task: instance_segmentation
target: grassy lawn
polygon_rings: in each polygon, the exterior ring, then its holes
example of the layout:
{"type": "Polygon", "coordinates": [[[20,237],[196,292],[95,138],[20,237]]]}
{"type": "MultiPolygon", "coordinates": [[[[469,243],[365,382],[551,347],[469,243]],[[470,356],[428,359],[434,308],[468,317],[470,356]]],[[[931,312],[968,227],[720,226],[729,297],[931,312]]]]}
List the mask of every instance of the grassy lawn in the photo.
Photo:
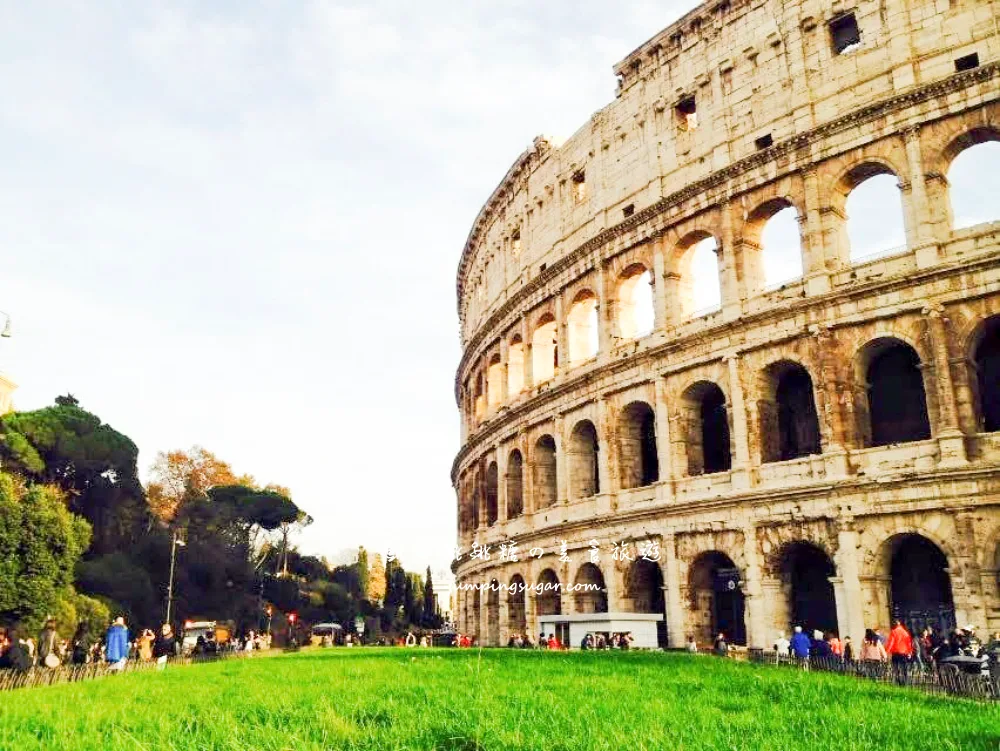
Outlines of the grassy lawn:
{"type": "Polygon", "coordinates": [[[558,653],[494,650],[391,649],[338,649],[170,669],[0,695],[0,748],[21,751],[69,749],[110,751],[165,750],[262,751],[348,749],[546,750],[727,749],[780,750],[903,749],[1000,749],[1000,706],[939,698],[844,677],[746,665],[703,656],[650,653],[558,653]]]}

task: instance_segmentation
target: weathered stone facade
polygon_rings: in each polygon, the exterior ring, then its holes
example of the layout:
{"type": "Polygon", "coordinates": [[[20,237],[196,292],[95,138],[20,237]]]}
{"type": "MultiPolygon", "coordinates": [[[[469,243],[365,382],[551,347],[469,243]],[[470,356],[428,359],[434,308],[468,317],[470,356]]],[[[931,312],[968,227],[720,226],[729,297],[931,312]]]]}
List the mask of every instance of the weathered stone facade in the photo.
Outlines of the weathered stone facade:
{"type": "MultiPolygon", "coordinates": [[[[451,473],[459,501],[458,584],[593,580],[588,551],[596,539],[609,610],[662,611],[673,647],[693,633],[703,642],[718,630],[761,647],[796,621],[861,638],[865,627],[886,626],[894,613],[915,624],[960,622],[1000,630],[1000,432],[989,416],[1000,309],[1000,220],[956,230],[949,201],[948,167],[963,150],[1000,137],[1000,40],[996,3],[969,0],[765,3],[723,0],[702,5],[618,63],[619,96],[561,147],[540,138],[515,163],[477,217],[459,266],[458,296],[464,354],[455,380],[464,441],[451,473]],[[850,260],[844,206],[851,190],[878,173],[898,178],[907,247],[872,260],[850,260]],[[771,289],[763,283],[761,230],[785,206],[796,209],[801,233],[802,277],[771,289]],[[721,306],[708,312],[692,311],[690,249],[711,236],[717,247],[721,306]],[[638,333],[622,289],[647,272],[652,282],[652,331],[638,333]],[[612,544],[637,548],[648,540],[659,543],[659,561],[641,565],[611,559],[612,544]],[[579,344],[586,322],[572,311],[596,309],[596,354],[579,344]],[[500,561],[498,545],[516,540],[520,561],[500,561]],[[491,545],[489,561],[469,558],[472,542],[491,545]],[[559,563],[560,542],[567,541],[570,563],[559,563]]],[[[577,612],[583,597],[457,591],[458,627],[497,644],[513,631],[534,632],[540,608],[577,612]]]]}

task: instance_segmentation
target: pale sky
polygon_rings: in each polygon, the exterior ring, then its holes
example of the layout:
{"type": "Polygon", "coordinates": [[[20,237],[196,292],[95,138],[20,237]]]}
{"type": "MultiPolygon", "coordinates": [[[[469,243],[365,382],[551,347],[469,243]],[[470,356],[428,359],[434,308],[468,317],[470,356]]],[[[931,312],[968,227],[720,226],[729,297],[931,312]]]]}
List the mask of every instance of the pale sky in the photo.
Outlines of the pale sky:
{"type": "Polygon", "coordinates": [[[327,556],[356,545],[396,553],[409,570],[443,569],[453,556],[456,506],[448,472],[460,441],[452,384],[460,353],[454,281],[462,246],[476,213],[512,162],[536,135],[569,136],[614,96],[613,64],[690,8],[694,2],[382,2],[62,2],[1,0],[0,5],[0,134],[7,153],[0,175],[1,308],[13,316],[14,338],[0,341],[0,368],[19,383],[15,407],[34,410],[66,392],[138,443],[144,473],[160,451],[201,444],[261,482],[280,482],[317,521],[298,541],[306,552],[327,556]]]}

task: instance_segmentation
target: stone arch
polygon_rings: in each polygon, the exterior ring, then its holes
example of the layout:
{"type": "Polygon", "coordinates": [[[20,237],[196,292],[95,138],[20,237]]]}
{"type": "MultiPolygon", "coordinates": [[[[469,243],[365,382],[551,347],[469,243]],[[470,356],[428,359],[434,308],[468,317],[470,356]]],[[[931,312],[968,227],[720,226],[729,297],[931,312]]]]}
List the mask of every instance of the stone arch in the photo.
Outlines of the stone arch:
{"type": "Polygon", "coordinates": [[[881,446],[929,439],[931,435],[927,395],[920,356],[912,345],[901,339],[891,336],[882,336],[867,342],[858,352],[855,359],[856,379],[864,388],[865,398],[859,399],[856,408],[858,415],[858,432],[865,446],[881,446]]]}
{"type": "Polygon", "coordinates": [[[645,402],[635,401],[627,405],[622,411],[619,421],[618,437],[619,451],[619,464],[621,475],[621,487],[625,489],[648,486],[659,480],[659,461],[657,453],[655,425],[655,414],[651,406],[645,402]]]}
{"type": "Polygon", "coordinates": [[[728,471],[732,468],[732,455],[728,412],[725,395],[720,387],[714,382],[703,380],[690,385],[681,395],[680,406],[685,427],[688,474],[693,476],[728,471]]]}
{"type": "Polygon", "coordinates": [[[514,449],[509,453],[506,471],[506,519],[512,519],[522,516],[524,509],[524,493],[523,460],[520,450],[514,449]]]}
{"type": "Polygon", "coordinates": [[[577,293],[567,315],[568,362],[570,366],[577,365],[593,358],[597,355],[599,344],[598,299],[588,288],[577,293]]]}
{"type": "Polygon", "coordinates": [[[927,626],[947,632],[955,627],[955,607],[947,548],[924,532],[910,531],[898,531],[882,542],[874,557],[878,579],[886,587],[885,600],[888,604],[887,618],[902,620],[911,632],[918,632],[927,626]]]}
{"type": "Polygon", "coordinates": [[[981,432],[991,432],[1000,431],[1000,315],[995,315],[982,320],[977,326],[969,338],[967,363],[970,370],[969,378],[977,422],[977,429],[981,432]]]}
{"type": "Polygon", "coordinates": [[[557,460],[555,439],[550,435],[546,434],[539,437],[535,444],[533,465],[534,475],[533,486],[535,509],[543,509],[554,505],[557,499],[557,460]]]}
{"type": "Polygon", "coordinates": [[[508,631],[513,634],[527,635],[527,617],[526,598],[527,590],[524,577],[516,572],[511,578],[507,590],[508,631]]]}
{"type": "Polygon", "coordinates": [[[482,372],[478,372],[475,379],[474,396],[474,412],[476,420],[481,420],[485,414],[486,410],[486,401],[484,379],[482,372]]]}
{"type": "Polygon", "coordinates": [[[536,587],[536,608],[538,616],[547,615],[558,615],[562,613],[560,584],[557,574],[549,567],[540,572],[536,587]]]}
{"type": "Polygon", "coordinates": [[[806,540],[796,540],[783,545],[777,556],[777,564],[782,602],[775,604],[787,614],[785,621],[789,626],[802,626],[804,631],[811,635],[813,631],[838,632],[837,607],[832,579],[836,574],[836,568],[832,559],[822,547],[806,540]]]}
{"type": "Polygon", "coordinates": [[[497,463],[494,461],[489,464],[486,473],[486,486],[485,490],[486,510],[486,521],[488,526],[493,526],[499,519],[498,497],[499,477],[497,463]]]}
{"type": "Polygon", "coordinates": [[[996,207],[995,197],[1000,193],[1000,128],[988,125],[970,128],[953,139],[944,150],[942,158],[946,166],[949,205],[952,229],[960,229],[988,222],[1000,220],[1000,211],[996,207]],[[983,186],[983,177],[992,183],[983,186]],[[969,165],[975,165],[975,174],[969,169],[969,165]]]}
{"type": "Polygon", "coordinates": [[[743,252],[751,254],[750,258],[744,260],[747,271],[747,285],[753,291],[776,286],[802,277],[804,266],[803,240],[801,230],[801,218],[805,214],[788,197],[776,197],[763,202],[748,214],[742,232],[743,252]]]}
{"type": "Polygon", "coordinates": [[[701,552],[692,562],[688,571],[688,583],[690,624],[689,631],[699,644],[710,644],[719,632],[724,633],[729,643],[746,645],[745,600],[742,588],[742,575],[731,558],[720,550],[701,552]]]}
{"type": "Polygon", "coordinates": [[[569,477],[570,500],[576,500],[593,496],[601,492],[599,474],[599,443],[596,429],[591,421],[586,419],[577,422],[571,433],[567,454],[569,477]]]}
{"type": "Polygon", "coordinates": [[[834,208],[841,218],[837,236],[841,257],[852,263],[862,262],[870,258],[893,252],[907,244],[906,216],[902,196],[900,175],[905,173],[899,166],[883,156],[867,156],[846,169],[836,181],[833,196],[834,208]]]}
{"type": "MultiPolygon", "coordinates": [[[[665,615],[664,579],[660,565],[655,561],[640,557],[630,564],[625,577],[625,606],[628,611],[638,613],[653,613],[665,615]]],[[[665,620],[657,623],[659,647],[667,647],[665,620]]]]}
{"type": "Polygon", "coordinates": [[[558,341],[558,325],[554,316],[547,312],[538,321],[532,333],[532,375],[534,384],[540,384],[550,380],[555,376],[559,364],[558,341]]]}
{"type": "Polygon", "coordinates": [[[721,246],[717,237],[708,231],[695,229],[687,233],[675,246],[670,272],[673,276],[672,294],[667,294],[671,304],[677,305],[680,319],[686,319],[703,315],[722,306],[722,281],[721,246]]]}
{"type": "Polygon", "coordinates": [[[487,408],[491,410],[499,407],[502,403],[502,393],[503,371],[500,353],[495,353],[491,358],[487,367],[486,389],[487,401],[487,408]]]}
{"type": "Polygon", "coordinates": [[[653,331],[655,320],[653,286],[654,280],[650,269],[642,263],[633,263],[624,270],[618,278],[616,294],[617,327],[620,338],[633,339],[644,337],[653,331]]]}
{"type": "Polygon", "coordinates": [[[603,574],[595,564],[587,562],[581,565],[577,572],[574,584],[577,589],[574,593],[574,605],[576,613],[603,613],[608,612],[608,606],[607,591],[603,574]]]}
{"type": "Polygon", "coordinates": [[[821,453],[821,435],[812,378],[806,368],[798,362],[784,359],[766,366],[762,374],[762,393],[758,405],[761,452],[763,462],[783,461],[821,453]]]}

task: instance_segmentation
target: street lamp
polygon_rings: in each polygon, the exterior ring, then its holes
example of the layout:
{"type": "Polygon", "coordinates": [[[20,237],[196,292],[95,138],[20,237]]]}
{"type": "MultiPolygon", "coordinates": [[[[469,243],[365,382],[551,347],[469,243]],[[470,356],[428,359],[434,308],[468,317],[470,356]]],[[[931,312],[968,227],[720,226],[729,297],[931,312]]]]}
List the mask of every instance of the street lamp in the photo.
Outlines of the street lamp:
{"type": "Polygon", "coordinates": [[[167,603],[165,623],[170,624],[171,620],[172,603],[173,599],[173,588],[176,554],[176,550],[178,546],[183,547],[187,544],[180,539],[178,533],[174,530],[171,546],[171,558],[168,588],[168,599],[167,603]]]}

